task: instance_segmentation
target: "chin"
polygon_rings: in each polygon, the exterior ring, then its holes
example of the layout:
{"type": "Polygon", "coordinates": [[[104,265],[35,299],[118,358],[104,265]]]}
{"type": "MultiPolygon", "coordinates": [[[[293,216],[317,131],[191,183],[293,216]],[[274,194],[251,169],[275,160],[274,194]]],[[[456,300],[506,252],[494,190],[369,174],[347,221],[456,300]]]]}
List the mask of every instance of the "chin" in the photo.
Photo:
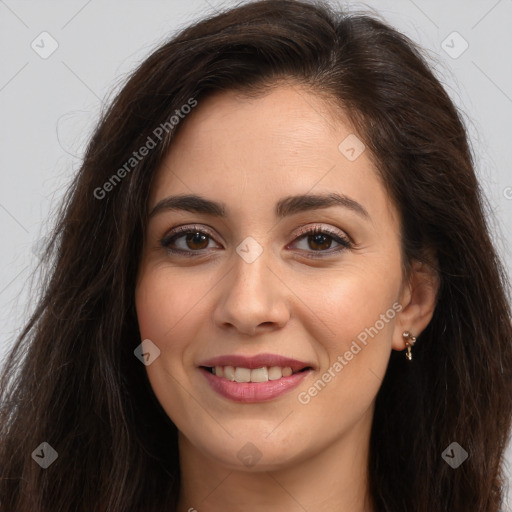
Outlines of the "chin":
{"type": "MultiPolygon", "coordinates": [[[[199,443],[195,443],[196,449],[216,462],[229,470],[253,472],[274,471],[286,469],[306,459],[311,455],[312,447],[308,448],[303,445],[304,435],[298,435],[296,444],[290,438],[292,434],[283,430],[279,436],[271,430],[265,429],[266,432],[243,429],[242,427],[237,431],[245,433],[233,438],[225,436],[221,439],[211,438],[199,440],[199,443]]],[[[204,432],[199,435],[204,436],[204,432]]]]}

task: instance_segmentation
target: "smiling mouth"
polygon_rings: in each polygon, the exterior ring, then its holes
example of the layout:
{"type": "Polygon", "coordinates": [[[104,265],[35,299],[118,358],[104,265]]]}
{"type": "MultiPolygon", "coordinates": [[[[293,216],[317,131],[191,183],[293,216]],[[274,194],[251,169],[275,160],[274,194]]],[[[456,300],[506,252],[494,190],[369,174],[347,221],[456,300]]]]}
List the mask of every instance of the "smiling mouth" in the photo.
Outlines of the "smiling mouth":
{"type": "Polygon", "coordinates": [[[210,367],[202,366],[202,368],[217,377],[225,379],[232,382],[245,383],[251,382],[254,383],[259,383],[277,380],[310,370],[313,369],[308,366],[295,371],[290,367],[271,366],[271,367],[250,368],[229,366],[220,366],[210,367]]]}

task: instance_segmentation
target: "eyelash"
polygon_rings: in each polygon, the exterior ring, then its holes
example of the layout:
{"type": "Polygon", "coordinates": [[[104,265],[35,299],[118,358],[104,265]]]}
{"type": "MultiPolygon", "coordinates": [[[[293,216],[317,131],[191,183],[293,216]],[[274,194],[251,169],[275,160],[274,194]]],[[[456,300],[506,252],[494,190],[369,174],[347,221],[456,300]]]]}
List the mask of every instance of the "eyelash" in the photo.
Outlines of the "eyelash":
{"type": "MultiPolygon", "coordinates": [[[[348,237],[344,237],[331,229],[320,226],[312,226],[314,227],[301,228],[294,241],[301,240],[309,236],[313,236],[319,234],[325,235],[341,245],[334,250],[328,250],[312,251],[312,253],[304,254],[305,258],[316,259],[322,258],[339,253],[347,249],[351,249],[355,246],[348,237]]],[[[175,249],[170,247],[171,243],[185,235],[199,233],[213,239],[213,235],[202,227],[193,225],[191,226],[179,226],[166,235],[159,241],[160,245],[166,249],[170,253],[190,257],[197,257],[200,252],[205,250],[198,251],[175,249]]]]}

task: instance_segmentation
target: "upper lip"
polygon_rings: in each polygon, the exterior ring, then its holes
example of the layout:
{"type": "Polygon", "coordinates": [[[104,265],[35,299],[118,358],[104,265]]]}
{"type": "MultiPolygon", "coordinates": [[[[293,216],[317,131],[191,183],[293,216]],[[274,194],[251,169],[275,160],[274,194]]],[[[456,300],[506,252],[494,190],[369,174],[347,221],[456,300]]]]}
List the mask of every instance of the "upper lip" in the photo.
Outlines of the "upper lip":
{"type": "Polygon", "coordinates": [[[269,354],[265,353],[249,357],[240,355],[224,355],[211,358],[200,363],[198,366],[208,367],[223,366],[229,366],[246,368],[251,369],[276,366],[281,367],[290,367],[292,371],[296,372],[308,367],[312,367],[311,364],[294,359],[275,354],[269,354]]]}

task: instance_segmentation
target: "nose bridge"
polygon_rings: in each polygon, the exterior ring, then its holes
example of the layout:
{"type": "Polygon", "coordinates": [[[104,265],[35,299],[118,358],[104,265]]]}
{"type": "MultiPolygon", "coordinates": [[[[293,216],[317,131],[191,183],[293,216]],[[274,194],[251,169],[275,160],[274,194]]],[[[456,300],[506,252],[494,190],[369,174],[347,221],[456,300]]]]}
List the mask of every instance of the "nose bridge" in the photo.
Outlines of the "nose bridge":
{"type": "Polygon", "coordinates": [[[233,270],[232,283],[234,287],[244,283],[250,287],[257,287],[261,284],[265,284],[265,279],[268,279],[269,270],[268,267],[271,263],[271,237],[263,235],[259,235],[257,239],[252,236],[246,236],[238,245],[234,247],[233,257],[233,270]]]}
{"type": "Polygon", "coordinates": [[[236,249],[236,253],[233,254],[233,265],[229,278],[224,281],[222,292],[215,314],[216,324],[233,324],[240,332],[251,333],[261,324],[274,324],[282,326],[288,317],[288,312],[285,302],[284,290],[271,270],[271,249],[263,248],[257,241],[245,239],[236,249]]]}
{"type": "Polygon", "coordinates": [[[232,294],[241,298],[252,299],[253,307],[257,302],[262,304],[271,299],[272,288],[270,281],[272,274],[268,268],[270,263],[269,259],[270,253],[269,249],[263,250],[262,246],[258,244],[261,249],[257,248],[253,242],[249,241],[240,244],[236,250],[236,257],[234,254],[233,270],[233,274],[230,285],[232,294]]]}

